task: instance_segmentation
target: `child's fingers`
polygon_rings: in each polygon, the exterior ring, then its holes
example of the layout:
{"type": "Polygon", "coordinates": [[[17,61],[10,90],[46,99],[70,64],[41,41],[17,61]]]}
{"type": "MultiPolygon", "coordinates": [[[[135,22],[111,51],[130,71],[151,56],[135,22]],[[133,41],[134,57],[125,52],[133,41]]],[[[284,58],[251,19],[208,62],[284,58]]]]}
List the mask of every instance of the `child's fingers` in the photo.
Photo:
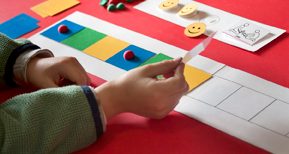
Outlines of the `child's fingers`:
{"type": "Polygon", "coordinates": [[[180,92],[181,93],[185,93],[188,89],[188,85],[185,79],[184,74],[184,67],[185,67],[184,63],[180,63],[176,69],[175,72],[174,76],[171,77],[163,80],[159,80],[158,84],[159,83],[165,89],[166,89],[172,93],[176,93],[180,92]]]}
{"type": "Polygon", "coordinates": [[[69,57],[66,61],[65,59],[61,68],[60,74],[59,75],[65,79],[70,81],[79,85],[89,85],[90,83],[90,79],[87,74],[86,72],[79,62],[74,58],[69,57]]]}
{"type": "Polygon", "coordinates": [[[178,59],[170,60],[169,60],[153,64],[152,64],[145,66],[144,67],[144,71],[143,71],[145,75],[146,76],[150,77],[154,77],[158,75],[165,74],[171,72],[173,72],[179,64],[181,62],[181,58],[176,58],[178,59]]]}

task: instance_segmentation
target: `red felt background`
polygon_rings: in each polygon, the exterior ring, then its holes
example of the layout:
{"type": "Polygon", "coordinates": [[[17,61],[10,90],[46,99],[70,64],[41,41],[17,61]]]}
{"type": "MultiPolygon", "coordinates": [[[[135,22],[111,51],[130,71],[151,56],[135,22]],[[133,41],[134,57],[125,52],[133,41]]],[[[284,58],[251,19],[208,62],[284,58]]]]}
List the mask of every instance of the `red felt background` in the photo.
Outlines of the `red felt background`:
{"type": "MultiPolygon", "coordinates": [[[[252,153],[266,153],[266,152],[247,143],[219,131],[198,121],[187,117],[173,111],[169,116],[161,120],[152,120],[130,114],[121,114],[110,121],[107,127],[107,131],[96,143],[78,153],[142,153],[146,154],[151,153],[252,153]]],[[[43,1],[41,0],[27,0],[23,1],[17,0],[0,0],[0,23],[20,13],[26,13],[40,20],[39,24],[41,27],[31,33],[24,36],[27,37],[34,34],[75,11],[80,11],[89,14],[118,25],[160,40],[167,43],[189,50],[205,37],[191,39],[184,36],[182,27],[134,9],[131,7],[141,1],[128,5],[128,10],[119,12],[108,12],[103,8],[98,5],[99,0],[80,0],[81,4],[54,17],[42,18],[30,10],[31,7],[43,1]],[[167,34],[168,30],[171,33],[167,34]]],[[[214,39],[208,48],[202,55],[258,76],[289,88],[289,43],[288,32],[255,53],[248,52],[221,42],[214,39]]],[[[289,30],[289,24],[288,19],[289,11],[289,2],[281,0],[267,0],[269,1],[257,0],[252,1],[244,0],[235,1],[223,0],[199,0],[199,2],[266,24],[289,30]]],[[[0,92],[1,101],[5,100],[10,95],[14,95],[26,91],[11,89],[0,92]]],[[[98,85],[104,81],[96,77],[92,77],[94,86],[98,85]]]]}

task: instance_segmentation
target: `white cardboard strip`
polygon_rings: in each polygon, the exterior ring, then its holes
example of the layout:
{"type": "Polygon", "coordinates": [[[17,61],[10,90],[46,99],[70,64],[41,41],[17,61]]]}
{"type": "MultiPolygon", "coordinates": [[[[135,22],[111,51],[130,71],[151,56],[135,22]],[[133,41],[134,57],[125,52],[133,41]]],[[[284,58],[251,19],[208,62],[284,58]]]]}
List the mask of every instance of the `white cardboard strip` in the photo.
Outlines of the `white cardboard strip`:
{"type": "MultiPolygon", "coordinates": [[[[163,42],[135,32],[96,18],[92,16],[84,14],[80,12],[75,12],[64,19],[77,23],[81,25],[95,30],[101,32],[118,39],[123,40],[127,42],[156,53],[162,53],[169,56],[173,58],[181,57],[185,55],[187,51],[169,44],[163,42]]],[[[198,55],[187,63],[196,67],[209,73],[214,73],[220,69],[225,65],[205,57],[198,55]]],[[[54,47],[57,52],[60,50],[64,51],[63,55],[67,54],[72,55],[72,53],[64,49],[65,45],[60,45],[60,43],[57,43],[48,39],[44,39],[42,35],[36,38],[31,36],[31,39],[36,41],[44,47],[49,48],[54,47]],[[53,45],[48,44],[46,41],[52,42],[53,45]]],[[[73,50],[77,57],[83,57],[82,53],[78,53],[79,51],[70,47],[69,50],[73,50]]],[[[96,72],[93,67],[92,70],[88,68],[88,72],[96,72]]],[[[112,79],[111,77],[105,76],[105,78],[112,79]]],[[[51,26],[43,30],[44,31],[48,29],[53,26],[51,26]]],[[[81,58],[84,60],[84,67],[85,65],[85,58],[81,58]]],[[[85,56],[85,57],[93,58],[89,56],[85,56]]],[[[61,53],[56,53],[57,55],[61,53]]]]}
{"type": "Polygon", "coordinates": [[[213,76],[211,79],[206,82],[189,93],[186,95],[197,100],[204,102],[213,106],[217,106],[219,104],[239,89],[242,87],[240,85],[230,81],[220,78],[216,76],[213,76]]]}
{"type": "Polygon", "coordinates": [[[215,75],[222,78],[235,82],[244,86],[262,93],[268,95],[272,97],[283,101],[289,103],[289,89],[285,87],[281,86],[277,84],[261,78],[245,72],[228,66],[226,66],[223,68],[218,72],[215,75]]]}
{"type": "Polygon", "coordinates": [[[267,150],[273,153],[283,154],[287,154],[289,150],[289,138],[278,134],[242,119],[225,112],[207,104],[198,101],[190,98],[186,96],[184,96],[176,107],[175,110],[188,116],[198,120],[202,122],[212,126],[224,132],[241,139],[259,147],[267,150]]]}
{"type": "Polygon", "coordinates": [[[289,131],[289,119],[289,104],[281,102],[282,101],[277,100],[263,111],[251,120],[251,122],[253,122],[259,125],[269,129],[277,132],[286,136],[289,131]]]}
{"type": "Polygon", "coordinates": [[[189,61],[188,64],[205,71],[211,74],[215,74],[218,70],[222,69],[225,65],[226,64],[223,64],[208,58],[200,55],[198,55],[196,56],[189,61]]]}

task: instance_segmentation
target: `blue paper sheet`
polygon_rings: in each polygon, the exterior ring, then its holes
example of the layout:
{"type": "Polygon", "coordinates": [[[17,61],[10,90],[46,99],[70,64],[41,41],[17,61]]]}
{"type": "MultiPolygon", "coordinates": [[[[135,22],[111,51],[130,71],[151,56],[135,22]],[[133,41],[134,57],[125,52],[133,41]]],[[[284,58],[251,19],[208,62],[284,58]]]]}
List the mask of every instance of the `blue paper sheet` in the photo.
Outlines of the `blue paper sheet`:
{"type": "Polygon", "coordinates": [[[84,29],[85,27],[82,26],[67,20],[65,20],[59,23],[47,30],[40,34],[42,34],[42,35],[47,37],[58,42],[60,42],[68,38],[78,32],[84,29]],[[67,33],[59,33],[58,30],[58,26],[63,24],[67,26],[69,30],[67,33]]]}
{"type": "Polygon", "coordinates": [[[18,15],[11,19],[1,24],[0,25],[0,32],[3,33],[13,39],[15,39],[29,32],[30,32],[39,27],[37,24],[38,22],[38,20],[28,15],[23,13],[23,14],[18,15]]]}
{"type": "Polygon", "coordinates": [[[106,62],[123,69],[125,70],[129,70],[139,66],[140,65],[156,54],[154,53],[149,51],[138,47],[133,45],[131,45],[126,48],[122,50],[107,60],[106,61],[106,62]],[[123,53],[128,50],[130,50],[135,54],[135,58],[131,60],[125,60],[123,57],[123,53]]]}

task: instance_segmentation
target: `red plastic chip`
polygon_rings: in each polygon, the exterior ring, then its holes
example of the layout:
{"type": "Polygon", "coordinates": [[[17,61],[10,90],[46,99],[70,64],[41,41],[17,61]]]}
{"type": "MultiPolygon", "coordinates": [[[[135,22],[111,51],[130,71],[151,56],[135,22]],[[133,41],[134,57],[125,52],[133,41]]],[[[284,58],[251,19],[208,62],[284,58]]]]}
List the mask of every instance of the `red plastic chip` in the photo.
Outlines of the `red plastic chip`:
{"type": "Polygon", "coordinates": [[[135,57],[134,53],[130,50],[128,50],[124,52],[123,56],[125,60],[130,60],[134,58],[135,57]]]}
{"type": "Polygon", "coordinates": [[[68,27],[65,25],[59,25],[58,28],[58,32],[61,33],[67,33],[68,31],[68,27]]]}

